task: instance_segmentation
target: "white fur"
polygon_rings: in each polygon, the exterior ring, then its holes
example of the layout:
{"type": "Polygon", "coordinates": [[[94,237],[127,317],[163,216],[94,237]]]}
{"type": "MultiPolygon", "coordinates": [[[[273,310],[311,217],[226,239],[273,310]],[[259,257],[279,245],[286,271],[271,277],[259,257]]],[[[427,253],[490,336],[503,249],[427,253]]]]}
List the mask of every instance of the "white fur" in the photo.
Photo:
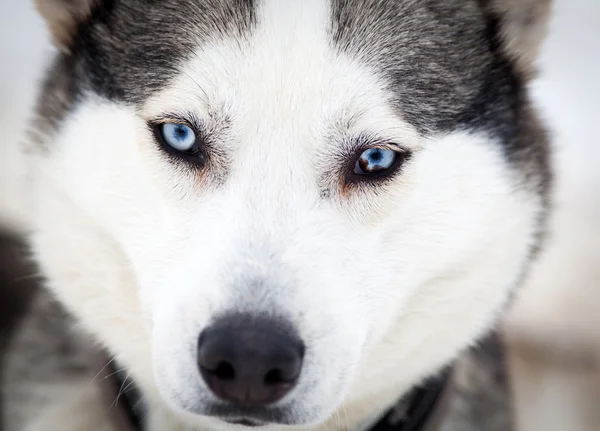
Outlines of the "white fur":
{"type": "Polygon", "coordinates": [[[178,78],[148,102],[141,112],[87,95],[55,136],[51,153],[32,160],[34,179],[32,222],[34,252],[54,292],[111,351],[141,385],[153,408],[152,431],[186,423],[202,429],[235,429],[214,420],[182,412],[212,398],[195,369],[196,339],[211,317],[228,310],[277,313],[293,322],[308,349],[299,385],[279,403],[293,406],[297,420],[309,429],[354,427],[377,413],[407,389],[449,361],[492,325],[510,290],[521,274],[539,205],[531,195],[519,189],[517,174],[508,167],[497,145],[487,136],[465,132],[425,139],[392,111],[385,82],[369,67],[333,51],[327,40],[328,8],[319,1],[267,1],[259,12],[259,28],[248,41],[216,40],[199,48],[197,57],[183,67],[178,78]],[[209,122],[211,112],[224,112],[231,122],[218,145],[228,163],[222,184],[216,186],[210,177],[197,175],[165,158],[145,125],[147,118],[184,109],[209,122]],[[344,137],[363,131],[376,133],[413,151],[413,156],[393,183],[341,193],[338,175],[322,176],[343,162],[335,156],[344,144],[344,137]],[[262,280],[250,290],[247,280],[262,280]],[[325,183],[331,196],[320,196],[325,183]]]}

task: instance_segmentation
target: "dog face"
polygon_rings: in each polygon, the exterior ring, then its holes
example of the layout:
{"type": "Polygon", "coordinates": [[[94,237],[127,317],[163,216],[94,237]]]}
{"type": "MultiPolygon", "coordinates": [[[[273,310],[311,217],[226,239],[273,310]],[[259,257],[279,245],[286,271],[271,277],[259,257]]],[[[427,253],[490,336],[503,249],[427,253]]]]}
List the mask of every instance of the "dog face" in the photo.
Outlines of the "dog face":
{"type": "Polygon", "coordinates": [[[545,138],[526,102],[523,59],[504,48],[498,11],[484,2],[401,1],[213,2],[130,1],[61,10],[69,19],[51,21],[65,52],[59,55],[42,92],[33,178],[33,243],[35,254],[57,295],[130,371],[149,396],[166,402],[189,423],[226,429],[225,421],[315,426],[341,414],[353,424],[378,411],[420,380],[438,369],[489,329],[525,270],[540,227],[547,179],[545,138]],[[293,384],[281,376],[287,365],[269,365],[265,371],[275,371],[279,396],[253,399],[249,382],[241,399],[228,387],[252,358],[264,365],[256,350],[267,342],[274,350],[283,330],[284,347],[296,343],[293,384]],[[207,337],[221,327],[213,345],[224,346],[214,368],[205,364],[207,337]],[[221,375],[223,363],[232,369],[231,377],[221,375]]]}

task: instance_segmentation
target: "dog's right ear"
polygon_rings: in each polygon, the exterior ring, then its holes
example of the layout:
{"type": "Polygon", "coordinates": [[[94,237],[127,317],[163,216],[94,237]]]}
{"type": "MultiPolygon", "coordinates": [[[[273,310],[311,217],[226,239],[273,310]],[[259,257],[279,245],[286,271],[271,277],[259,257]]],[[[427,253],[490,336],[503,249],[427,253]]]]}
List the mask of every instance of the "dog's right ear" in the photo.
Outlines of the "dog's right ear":
{"type": "Polygon", "coordinates": [[[95,0],[35,0],[37,8],[39,12],[48,24],[54,43],[57,47],[63,50],[68,50],[76,31],[78,24],[88,18],[91,12],[95,0]]]}

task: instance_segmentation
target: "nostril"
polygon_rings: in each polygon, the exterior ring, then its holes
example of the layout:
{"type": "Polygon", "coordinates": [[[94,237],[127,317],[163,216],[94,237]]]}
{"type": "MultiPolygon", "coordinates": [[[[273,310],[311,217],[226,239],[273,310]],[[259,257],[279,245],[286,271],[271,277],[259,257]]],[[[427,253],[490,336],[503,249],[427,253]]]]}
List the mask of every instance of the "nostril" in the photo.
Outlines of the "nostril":
{"type": "Polygon", "coordinates": [[[283,377],[283,373],[282,370],[278,369],[272,369],[265,375],[264,382],[265,385],[278,385],[284,383],[292,383],[290,382],[286,382],[283,377]]]}
{"type": "Polygon", "coordinates": [[[235,371],[233,367],[230,363],[222,361],[220,362],[215,370],[209,370],[207,371],[220,380],[226,381],[229,380],[235,380],[235,371]]]}

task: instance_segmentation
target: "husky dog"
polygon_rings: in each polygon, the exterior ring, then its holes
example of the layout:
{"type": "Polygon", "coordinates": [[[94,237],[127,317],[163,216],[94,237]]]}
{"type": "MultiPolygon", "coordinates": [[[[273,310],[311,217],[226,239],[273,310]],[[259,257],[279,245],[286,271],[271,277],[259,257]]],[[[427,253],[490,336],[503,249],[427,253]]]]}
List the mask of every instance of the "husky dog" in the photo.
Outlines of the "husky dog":
{"type": "MultiPolygon", "coordinates": [[[[252,425],[263,429],[334,430],[361,429],[421,381],[437,373],[490,331],[539,247],[547,208],[550,173],[547,136],[528,100],[527,84],[535,72],[534,62],[549,7],[547,0],[38,0],[38,5],[60,49],[44,81],[29,146],[30,245],[51,292],[109,354],[141,392],[147,411],[144,423],[148,430],[238,430],[252,425]]],[[[50,409],[39,411],[30,430],[110,430],[92,386],[67,382],[69,397],[56,396],[50,409]]]]}

